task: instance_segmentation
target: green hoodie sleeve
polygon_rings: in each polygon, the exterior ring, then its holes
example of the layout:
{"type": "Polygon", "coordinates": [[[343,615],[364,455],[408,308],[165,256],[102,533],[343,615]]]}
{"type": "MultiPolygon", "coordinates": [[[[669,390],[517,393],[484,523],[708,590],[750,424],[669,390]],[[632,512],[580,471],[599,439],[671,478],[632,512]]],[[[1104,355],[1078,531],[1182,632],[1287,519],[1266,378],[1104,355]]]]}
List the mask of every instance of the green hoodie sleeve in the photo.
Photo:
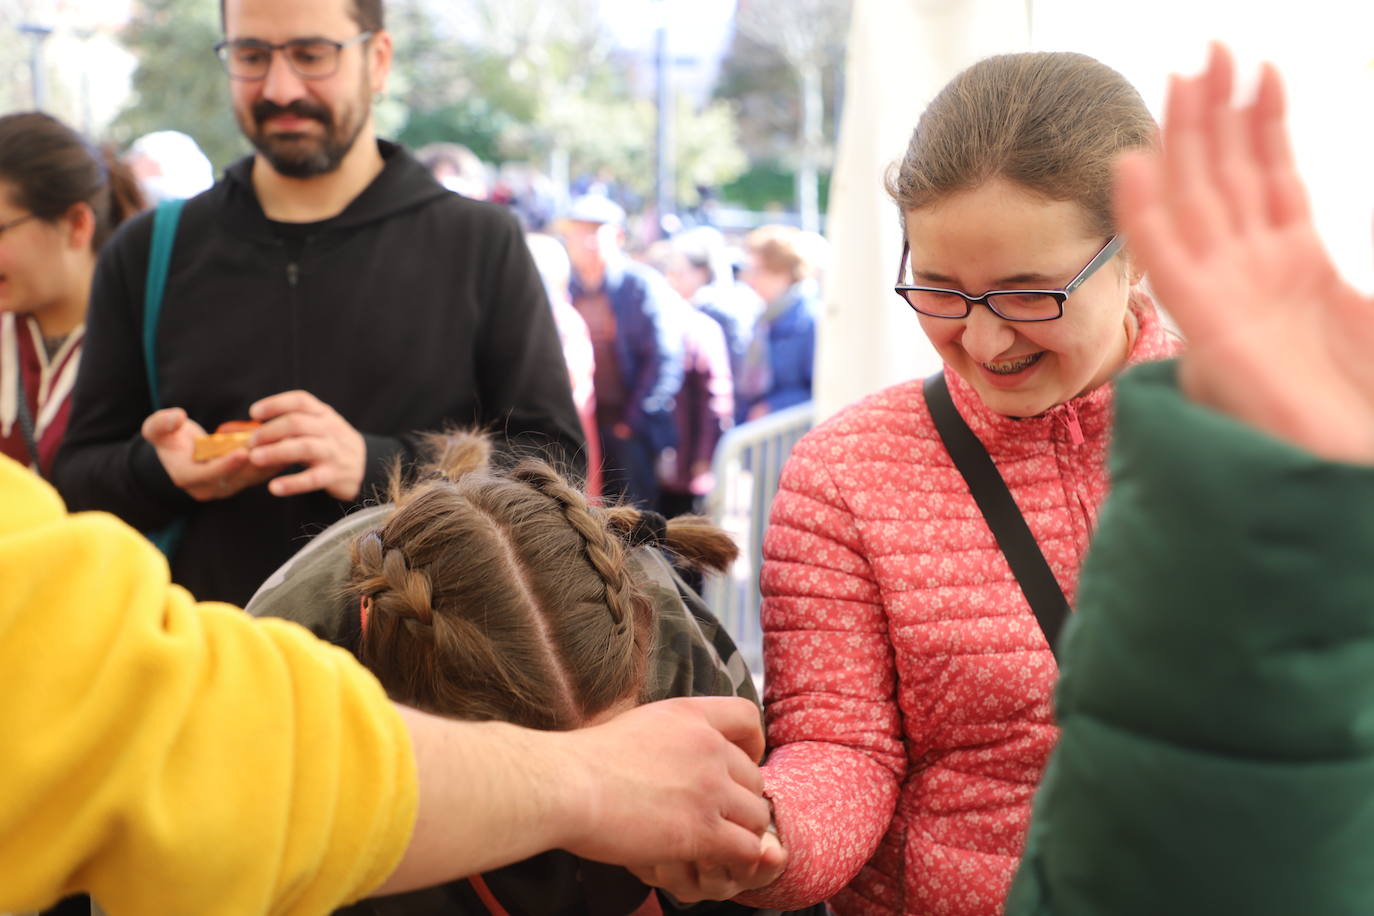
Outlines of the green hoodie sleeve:
{"type": "Polygon", "coordinates": [[[417,802],[415,765],[407,730],[375,679],[342,650],[322,644],[298,626],[282,621],[256,621],[227,604],[196,604],[186,591],[169,583],[166,561],[139,533],[103,512],[68,515],[51,488],[7,458],[0,459],[0,708],[0,913],[37,909],[70,892],[87,891],[111,914],[309,914],[326,912],[378,886],[401,858],[413,827],[417,802]]]}
{"type": "Polygon", "coordinates": [[[1177,388],[1175,363],[1140,366],[1120,382],[1112,460],[1113,487],[1081,579],[1078,610],[1066,631],[1057,707],[1063,734],[1035,802],[1027,852],[1007,906],[1009,916],[1133,916],[1137,914],[1374,914],[1374,558],[1374,468],[1326,462],[1185,399],[1177,388]]]}

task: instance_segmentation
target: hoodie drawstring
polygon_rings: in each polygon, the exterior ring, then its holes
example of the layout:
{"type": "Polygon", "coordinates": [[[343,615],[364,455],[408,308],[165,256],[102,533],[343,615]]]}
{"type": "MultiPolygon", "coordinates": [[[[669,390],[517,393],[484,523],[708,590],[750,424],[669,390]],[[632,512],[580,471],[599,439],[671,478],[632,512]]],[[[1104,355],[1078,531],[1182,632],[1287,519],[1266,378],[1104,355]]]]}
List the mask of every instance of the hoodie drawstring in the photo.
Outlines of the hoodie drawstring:
{"type": "Polygon", "coordinates": [[[1086,441],[1081,426],[1076,408],[1071,401],[1064,403],[1064,410],[1060,417],[1069,434],[1071,445],[1075,447],[1080,446],[1086,441]]]}

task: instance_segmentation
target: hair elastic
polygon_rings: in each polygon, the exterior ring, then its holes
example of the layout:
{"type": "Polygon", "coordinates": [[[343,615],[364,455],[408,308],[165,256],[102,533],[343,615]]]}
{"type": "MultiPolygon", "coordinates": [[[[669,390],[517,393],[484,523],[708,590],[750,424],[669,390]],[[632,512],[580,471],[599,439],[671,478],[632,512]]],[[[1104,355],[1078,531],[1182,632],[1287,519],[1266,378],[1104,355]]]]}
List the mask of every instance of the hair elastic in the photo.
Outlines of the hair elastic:
{"type": "Polygon", "coordinates": [[[633,546],[647,545],[654,546],[659,546],[666,540],[668,524],[667,519],[659,513],[649,510],[641,510],[637,520],[628,535],[628,542],[633,546]]]}

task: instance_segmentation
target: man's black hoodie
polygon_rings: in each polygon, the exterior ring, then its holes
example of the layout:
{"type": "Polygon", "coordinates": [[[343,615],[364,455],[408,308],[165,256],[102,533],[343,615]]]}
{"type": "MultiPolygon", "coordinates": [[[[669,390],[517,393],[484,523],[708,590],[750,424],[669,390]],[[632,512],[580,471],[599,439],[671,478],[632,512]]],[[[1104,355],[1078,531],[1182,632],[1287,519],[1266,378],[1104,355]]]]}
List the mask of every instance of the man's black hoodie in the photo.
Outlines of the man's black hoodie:
{"type": "Polygon", "coordinates": [[[102,253],[94,280],[85,341],[68,430],[53,477],[72,510],[105,509],[146,531],[185,519],[185,533],[171,560],[174,579],[200,598],[244,603],[264,579],[308,539],[351,507],[321,492],[279,499],[259,485],[226,500],[198,502],[172,483],[139,427],[157,407],[180,406],[209,432],[225,420],[247,419],[249,406],[262,397],[294,389],[306,390],[339,412],[367,441],[367,467],[359,502],[384,483],[392,459],[416,460],[417,433],[452,425],[482,425],[522,450],[546,449],[566,465],[580,460],[583,442],[551,310],[517,222],[505,208],[464,198],[444,189],[401,147],[380,141],[385,168],[337,217],[311,224],[278,224],[266,219],[251,184],[252,157],[237,162],[212,189],[185,203],[173,250],[154,351],[162,403],[151,403],[142,345],[144,298],[153,219],[146,213],[121,228],[102,253]]]}

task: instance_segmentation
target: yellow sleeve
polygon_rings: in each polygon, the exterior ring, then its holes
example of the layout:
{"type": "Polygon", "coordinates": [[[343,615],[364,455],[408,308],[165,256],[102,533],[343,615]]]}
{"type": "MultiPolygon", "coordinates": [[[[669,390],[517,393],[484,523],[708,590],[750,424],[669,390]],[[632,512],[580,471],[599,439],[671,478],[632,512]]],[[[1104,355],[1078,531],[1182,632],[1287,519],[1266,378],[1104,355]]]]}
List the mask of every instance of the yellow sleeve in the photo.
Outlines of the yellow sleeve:
{"type": "Polygon", "coordinates": [[[169,580],[165,559],[139,535],[114,517],[94,512],[68,516],[54,491],[29,472],[0,455],[0,679],[0,772],[0,912],[34,910],[66,893],[84,889],[111,912],[177,914],[299,914],[327,912],[379,885],[399,861],[413,828],[417,801],[415,766],[408,733],[375,679],[343,651],[321,643],[293,623],[252,619],[228,605],[199,604],[169,580]]]}

